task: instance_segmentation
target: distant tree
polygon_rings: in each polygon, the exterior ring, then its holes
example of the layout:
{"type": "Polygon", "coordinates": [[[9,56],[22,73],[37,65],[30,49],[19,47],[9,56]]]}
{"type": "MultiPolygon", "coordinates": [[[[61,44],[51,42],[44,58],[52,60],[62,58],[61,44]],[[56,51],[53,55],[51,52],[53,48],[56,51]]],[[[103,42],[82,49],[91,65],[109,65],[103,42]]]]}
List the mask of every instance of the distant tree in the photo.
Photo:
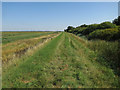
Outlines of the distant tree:
{"type": "Polygon", "coordinates": [[[66,30],[63,31],[68,32],[69,32],[75,28],[71,26],[68,26],[66,30]]]}
{"type": "Polygon", "coordinates": [[[88,27],[84,30],[83,30],[82,34],[85,35],[87,35],[92,32],[96,30],[97,30],[98,24],[90,24],[92,25],[88,25],[88,27]]]}
{"type": "Polygon", "coordinates": [[[100,24],[99,24],[97,28],[99,29],[103,29],[112,28],[116,28],[116,25],[110,22],[104,22],[100,24]]]}
{"type": "Polygon", "coordinates": [[[114,19],[112,23],[118,25],[120,25],[120,16],[116,19],[114,19]]]}
{"type": "Polygon", "coordinates": [[[84,24],[79,27],[87,27],[89,25],[84,24]]]}
{"type": "Polygon", "coordinates": [[[120,25],[120,15],[118,18],[118,25],[120,25]]]}
{"type": "Polygon", "coordinates": [[[114,19],[113,21],[113,25],[114,24],[118,25],[118,19],[114,19]]]}
{"type": "Polygon", "coordinates": [[[68,30],[71,30],[75,28],[72,26],[68,26],[68,30]]]}
{"type": "Polygon", "coordinates": [[[117,34],[119,34],[119,30],[116,29],[118,28],[108,28],[110,29],[98,30],[97,30],[89,34],[88,39],[96,39],[109,40],[118,40],[119,39],[119,35],[117,34]]]}

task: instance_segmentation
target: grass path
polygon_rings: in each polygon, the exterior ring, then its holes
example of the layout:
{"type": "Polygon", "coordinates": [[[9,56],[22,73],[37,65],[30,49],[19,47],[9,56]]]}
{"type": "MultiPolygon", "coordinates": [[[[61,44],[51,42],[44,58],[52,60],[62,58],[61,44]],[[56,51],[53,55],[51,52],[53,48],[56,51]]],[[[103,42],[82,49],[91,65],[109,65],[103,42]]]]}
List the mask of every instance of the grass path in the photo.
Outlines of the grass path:
{"type": "Polygon", "coordinates": [[[66,33],[62,33],[57,37],[53,39],[41,49],[37,52],[33,54],[33,55],[23,62],[22,62],[17,66],[13,68],[8,68],[10,69],[5,72],[3,72],[3,87],[27,87],[32,88],[30,87],[43,88],[64,88],[68,87],[79,88],[88,88],[93,87],[91,88],[101,87],[105,88],[114,87],[118,87],[118,81],[114,74],[112,70],[101,65],[97,62],[95,60],[97,59],[97,55],[92,51],[83,45],[74,35],[66,33]]]}

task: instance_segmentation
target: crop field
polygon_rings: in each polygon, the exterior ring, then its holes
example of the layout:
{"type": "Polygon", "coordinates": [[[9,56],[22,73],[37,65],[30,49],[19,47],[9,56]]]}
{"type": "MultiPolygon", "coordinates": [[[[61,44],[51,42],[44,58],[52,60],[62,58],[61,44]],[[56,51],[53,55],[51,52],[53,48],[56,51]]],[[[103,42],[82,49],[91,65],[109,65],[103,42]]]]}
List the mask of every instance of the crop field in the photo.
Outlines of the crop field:
{"type": "Polygon", "coordinates": [[[3,32],[2,43],[2,62],[5,63],[10,61],[11,60],[15,59],[17,57],[19,58],[20,57],[26,53],[27,50],[28,52],[28,50],[33,48],[39,44],[44,42],[45,40],[54,36],[58,33],[55,32],[3,32]]]}
{"type": "MultiPolygon", "coordinates": [[[[85,38],[79,37],[73,34],[65,32],[3,32],[2,35],[3,35],[2,40],[3,40],[2,45],[2,60],[3,64],[2,69],[2,87],[5,88],[113,88],[120,87],[120,79],[117,71],[109,66],[108,63],[104,62],[104,58],[101,57],[106,54],[102,52],[105,50],[109,54],[110,49],[108,51],[107,48],[112,48],[114,47],[114,51],[111,49],[111,53],[113,53],[117,50],[117,46],[118,44],[117,42],[111,43],[113,42],[106,42],[101,40],[97,41],[89,41],[85,38]]],[[[111,54],[111,58],[113,58],[112,54],[111,54]]]]}
{"type": "Polygon", "coordinates": [[[34,32],[27,32],[23,31],[25,32],[3,32],[2,35],[2,44],[5,44],[19,40],[26,39],[34,38],[35,37],[39,37],[43,35],[46,35],[54,33],[52,32],[36,32],[38,31],[34,32]]]}

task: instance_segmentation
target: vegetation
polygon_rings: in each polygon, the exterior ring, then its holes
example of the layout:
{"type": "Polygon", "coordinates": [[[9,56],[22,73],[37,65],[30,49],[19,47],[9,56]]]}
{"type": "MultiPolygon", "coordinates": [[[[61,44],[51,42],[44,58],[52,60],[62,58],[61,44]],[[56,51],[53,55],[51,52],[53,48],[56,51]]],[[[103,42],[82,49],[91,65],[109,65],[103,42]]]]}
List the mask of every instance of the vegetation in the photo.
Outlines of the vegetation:
{"type": "Polygon", "coordinates": [[[113,24],[120,25],[120,15],[118,18],[113,20],[113,24]]]}
{"type": "Polygon", "coordinates": [[[4,37],[5,37],[7,33],[7,36],[8,34],[7,40],[3,40],[2,51],[3,49],[2,54],[2,62],[8,64],[8,61],[15,59],[17,56],[18,58],[25,54],[28,50],[33,48],[42,43],[49,38],[50,38],[56,35],[58,33],[52,32],[47,33],[49,32],[33,32],[33,34],[32,36],[32,32],[13,32],[13,35],[12,32],[2,32],[4,33],[3,36],[4,37]],[[9,41],[11,43],[6,42],[9,40],[8,39],[10,40],[14,40],[13,41],[9,41]],[[27,38],[32,38],[30,39],[26,39],[27,38]],[[38,36],[39,34],[39,38],[38,36]],[[23,37],[24,39],[22,39],[23,37]]]}
{"type": "Polygon", "coordinates": [[[120,76],[120,55],[119,57],[120,53],[120,28],[119,24],[120,20],[120,15],[117,19],[113,20],[113,23],[109,22],[104,22],[100,24],[83,25],[79,26],[68,31],[65,30],[65,32],[67,32],[75,34],[78,36],[81,36],[85,38],[83,39],[87,39],[84,45],[86,46],[95,52],[96,52],[98,57],[100,57],[95,61],[97,61],[102,64],[106,65],[108,67],[113,69],[116,75],[118,75],[120,78],[119,74],[120,76]]]}
{"type": "Polygon", "coordinates": [[[15,88],[19,87],[20,88],[68,88],[102,88],[119,87],[119,81],[118,77],[114,72],[113,70],[98,62],[99,57],[97,55],[94,51],[89,49],[87,45],[88,42],[85,40],[76,36],[72,34],[64,33],[65,32],[61,33],[61,34],[45,44],[43,47],[39,49],[32,55],[30,57],[22,58],[16,62],[17,64],[18,65],[14,65],[14,64],[9,67],[9,69],[3,69],[3,77],[2,82],[3,88],[7,87],[8,88],[12,87],[15,88]]]}
{"type": "MultiPolygon", "coordinates": [[[[41,35],[45,35],[52,34],[53,32],[39,32],[35,31],[37,32],[2,32],[2,44],[5,44],[19,40],[26,39],[27,39],[43,36],[41,35]]],[[[54,34],[55,33],[56,33],[55,31],[54,34]]]]}
{"type": "Polygon", "coordinates": [[[88,35],[88,39],[98,39],[110,41],[112,40],[113,41],[117,39],[117,40],[120,39],[120,37],[119,30],[115,28],[111,28],[109,29],[99,30],[99,29],[95,31],[94,31],[88,35]]]}
{"type": "Polygon", "coordinates": [[[120,26],[115,21],[113,23],[109,22],[104,22],[100,24],[96,24],[86,25],[86,24],[76,27],[68,26],[68,27],[65,31],[65,32],[33,32],[3,32],[2,55],[2,63],[3,61],[2,70],[2,87],[5,88],[120,88],[120,26]]]}
{"type": "Polygon", "coordinates": [[[99,39],[112,41],[110,40],[116,40],[120,39],[120,27],[115,25],[116,24],[114,24],[110,22],[104,22],[100,24],[96,24],[86,25],[85,24],[77,27],[75,28],[71,27],[73,26],[67,26],[69,27],[65,30],[63,31],[75,34],[81,36],[85,35],[88,39],[99,39]]]}

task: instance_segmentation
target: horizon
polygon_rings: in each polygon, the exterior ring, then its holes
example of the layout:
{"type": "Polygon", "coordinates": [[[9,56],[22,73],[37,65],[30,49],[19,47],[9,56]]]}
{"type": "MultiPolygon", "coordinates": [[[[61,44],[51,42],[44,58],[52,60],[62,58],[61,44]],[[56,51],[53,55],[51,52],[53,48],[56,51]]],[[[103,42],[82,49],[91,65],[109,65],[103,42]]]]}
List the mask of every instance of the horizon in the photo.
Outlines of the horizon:
{"type": "Polygon", "coordinates": [[[117,18],[118,14],[118,3],[116,2],[3,2],[2,6],[3,24],[3,31],[62,31],[68,27],[66,26],[71,26],[76,27],[85,24],[89,25],[90,24],[98,24],[106,21],[110,21],[110,22],[116,18],[117,18]]]}

